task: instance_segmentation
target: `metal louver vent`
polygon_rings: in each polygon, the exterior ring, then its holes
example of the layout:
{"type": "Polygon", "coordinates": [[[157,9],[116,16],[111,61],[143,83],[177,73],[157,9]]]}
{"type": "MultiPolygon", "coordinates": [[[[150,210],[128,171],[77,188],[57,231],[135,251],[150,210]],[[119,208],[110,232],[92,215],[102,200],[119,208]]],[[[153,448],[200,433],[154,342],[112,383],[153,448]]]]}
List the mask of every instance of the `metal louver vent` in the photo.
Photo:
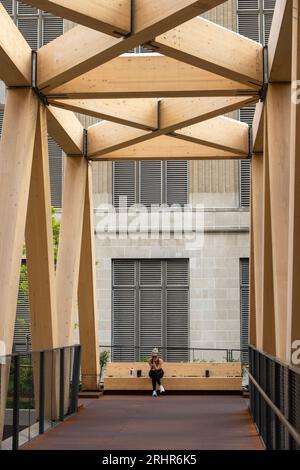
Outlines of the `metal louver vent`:
{"type": "Polygon", "coordinates": [[[258,9],[258,1],[260,0],[238,0],[237,7],[238,5],[238,10],[249,9],[258,9]]]}
{"type": "Polygon", "coordinates": [[[50,16],[48,17],[44,17],[43,20],[42,42],[43,46],[47,44],[58,37],[63,34],[64,30],[64,26],[63,19],[58,17],[50,16]]]}
{"type": "Polygon", "coordinates": [[[0,3],[2,4],[9,14],[12,14],[13,12],[13,0],[1,0],[0,3]]]}
{"type": "Polygon", "coordinates": [[[258,12],[246,11],[240,11],[238,15],[238,33],[260,43],[260,17],[258,12]]]}
{"type": "Polygon", "coordinates": [[[3,125],[4,115],[4,108],[2,107],[0,107],[0,139],[1,137],[3,125]]]}
{"type": "Polygon", "coordinates": [[[144,205],[148,207],[155,204],[161,205],[162,201],[162,161],[142,161],[139,166],[140,170],[140,193],[139,202],[144,205]]]}
{"type": "Polygon", "coordinates": [[[38,13],[38,9],[32,6],[28,5],[25,4],[19,1],[18,0],[17,7],[17,13],[21,15],[37,15],[38,13]]]}
{"type": "Polygon", "coordinates": [[[242,362],[247,363],[248,361],[248,347],[249,315],[249,258],[241,258],[240,261],[240,333],[241,351],[241,356],[242,362]]]}
{"type": "Polygon", "coordinates": [[[23,35],[29,45],[33,50],[37,50],[39,45],[38,42],[38,18],[18,18],[17,23],[18,28],[23,35]]]}
{"type": "Polygon", "coordinates": [[[269,12],[271,13],[265,13],[264,16],[264,44],[268,44],[269,40],[270,33],[272,24],[273,16],[273,12],[269,12]]]}
{"type": "Polygon", "coordinates": [[[159,260],[146,260],[140,262],[139,277],[141,287],[142,286],[154,286],[152,285],[161,286],[162,284],[162,262],[159,260]]]}
{"type": "MultiPolygon", "coordinates": [[[[16,352],[22,352],[26,351],[28,346],[30,343],[30,324],[29,301],[28,296],[24,295],[23,291],[19,287],[18,298],[15,327],[14,334],[14,348],[16,352]]],[[[22,260],[22,265],[26,264],[26,260],[22,260]]]]}
{"type": "Polygon", "coordinates": [[[48,139],[49,165],[50,173],[51,195],[51,203],[53,207],[57,208],[61,208],[62,204],[62,176],[63,172],[62,151],[53,139],[50,136],[48,139]]]}
{"type": "Polygon", "coordinates": [[[240,207],[246,208],[250,208],[251,190],[251,161],[249,160],[242,160],[239,162],[240,180],[240,207]]]}
{"type": "Polygon", "coordinates": [[[134,355],[135,360],[143,360],[150,355],[152,348],[156,346],[162,349],[162,356],[170,361],[182,361],[188,359],[189,328],[189,311],[188,260],[184,259],[172,260],[150,260],[114,260],[112,268],[113,272],[113,361],[131,361],[134,355]]]}
{"type": "Polygon", "coordinates": [[[166,202],[170,205],[177,204],[182,206],[188,203],[188,161],[166,161],[166,168],[167,190],[166,202]]]}
{"type": "Polygon", "coordinates": [[[276,1],[277,0],[264,0],[264,9],[266,10],[271,9],[269,10],[273,10],[275,9],[276,1]]]}
{"type": "Polygon", "coordinates": [[[120,207],[122,200],[122,206],[125,198],[127,198],[127,206],[135,205],[136,199],[136,167],[134,161],[115,161],[113,167],[113,199],[115,207],[120,207]]]}

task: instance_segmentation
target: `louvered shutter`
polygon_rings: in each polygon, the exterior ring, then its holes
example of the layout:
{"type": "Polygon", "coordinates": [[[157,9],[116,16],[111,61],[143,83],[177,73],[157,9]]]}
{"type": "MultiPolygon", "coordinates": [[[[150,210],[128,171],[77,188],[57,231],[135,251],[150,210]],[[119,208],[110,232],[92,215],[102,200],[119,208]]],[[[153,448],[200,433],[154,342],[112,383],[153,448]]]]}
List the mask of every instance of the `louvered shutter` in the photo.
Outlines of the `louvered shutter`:
{"type": "Polygon", "coordinates": [[[238,10],[257,10],[259,5],[259,0],[238,0],[237,4],[238,10]]]}
{"type": "Polygon", "coordinates": [[[162,261],[158,260],[141,260],[139,263],[139,359],[143,360],[151,354],[153,347],[160,347],[162,344],[162,261]]]}
{"type": "MultiPolygon", "coordinates": [[[[19,287],[16,318],[14,334],[14,350],[17,352],[24,352],[30,344],[30,324],[29,301],[28,296],[24,295],[23,291],[19,287]]],[[[23,259],[22,263],[24,266],[27,262],[23,259]]]]}
{"type": "Polygon", "coordinates": [[[114,347],[112,356],[114,361],[135,361],[135,333],[136,311],[136,281],[136,264],[134,260],[113,260],[113,334],[112,343],[114,347]]]}
{"type": "Polygon", "coordinates": [[[50,16],[46,16],[43,18],[42,35],[42,44],[45,45],[47,44],[58,37],[63,34],[64,30],[64,26],[63,19],[58,17],[50,16]]]}
{"type": "Polygon", "coordinates": [[[120,207],[120,202],[124,200],[125,196],[127,199],[127,206],[135,205],[136,199],[136,166],[134,161],[116,161],[113,165],[113,201],[115,207],[120,207]]]}
{"type": "Polygon", "coordinates": [[[264,9],[267,10],[273,10],[275,9],[276,1],[277,0],[264,0],[264,9]]]}
{"type": "MultiPolygon", "coordinates": [[[[251,189],[251,164],[250,160],[241,160],[239,163],[239,168],[240,190],[240,207],[248,208],[250,207],[251,189]]],[[[240,110],[240,120],[246,123],[250,126],[252,126],[255,111],[255,107],[245,107],[240,110]]]]}
{"type": "Polygon", "coordinates": [[[273,17],[273,12],[266,12],[264,15],[264,43],[265,45],[268,44],[269,40],[270,33],[273,17]]]}
{"type": "Polygon", "coordinates": [[[240,11],[237,18],[238,26],[238,33],[258,42],[260,42],[260,16],[258,11],[240,11]]]}
{"type": "Polygon", "coordinates": [[[38,9],[32,6],[28,5],[25,4],[19,1],[17,3],[17,13],[20,15],[37,15],[38,13],[38,9]]]}
{"type": "Polygon", "coordinates": [[[29,45],[33,50],[37,50],[39,45],[38,40],[38,18],[23,18],[23,17],[17,19],[17,24],[18,28],[25,38],[29,45]]]}
{"type": "Polygon", "coordinates": [[[176,362],[185,361],[189,361],[189,353],[187,348],[189,347],[189,293],[188,289],[189,279],[188,260],[167,260],[167,277],[166,281],[167,285],[166,298],[167,312],[166,325],[167,361],[176,362]]]}
{"type": "Polygon", "coordinates": [[[51,203],[53,207],[57,208],[61,208],[62,204],[62,177],[63,171],[62,152],[60,148],[50,136],[48,139],[49,163],[50,173],[51,195],[51,203]]]}
{"type": "Polygon", "coordinates": [[[13,0],[1,0],[0,4],[1,3],[10,15],[11,14],[13,13],[13,0]]]}
{"type": "Polygon", "coordinates": [[[166,201],[168,205],[177,204],[183,206],[188,203],[188,162],[183,160],[184,161],[166,161],[166,201]]]}
{"type": "Polygon", "coordinates": [[[4,108],[0,107],[0,139],[1,137],[3,125],[4,115],[4,108]]]}
{"type": "Polygon", "coordinates": [[[162,161],[142,161],[139,166],[140,174],[139,202],[144,205],[148,207],[155,204],[161,205],[162,201],[162,161]]]}
{"type": "Polygon", "coordinates": [[[241,358],[243,363],[248,363],[248,348],[249,314],[249,258],[241,258],[240,261],[240,341],[241,345],[240,347],[242,351],[241,358]]]}

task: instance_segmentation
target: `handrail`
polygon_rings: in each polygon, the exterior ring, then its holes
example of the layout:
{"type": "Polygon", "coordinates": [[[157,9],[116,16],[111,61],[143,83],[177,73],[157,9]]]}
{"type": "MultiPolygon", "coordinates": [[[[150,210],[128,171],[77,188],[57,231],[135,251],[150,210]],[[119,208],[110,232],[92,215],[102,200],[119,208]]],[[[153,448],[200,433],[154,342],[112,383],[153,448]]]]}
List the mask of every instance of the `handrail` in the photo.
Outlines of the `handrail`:
{"type": "Polygon", "coordinates": [[[298,445],[300,446],[300,433],[293,427],[280,410],[272,401],[264,391],[258,383],[250,372],[248,372],[248,374],[249,378],[258,391],[272,410],[280,420],[282,423],[287,429],[289,433],[293,438],[298,445]]]}

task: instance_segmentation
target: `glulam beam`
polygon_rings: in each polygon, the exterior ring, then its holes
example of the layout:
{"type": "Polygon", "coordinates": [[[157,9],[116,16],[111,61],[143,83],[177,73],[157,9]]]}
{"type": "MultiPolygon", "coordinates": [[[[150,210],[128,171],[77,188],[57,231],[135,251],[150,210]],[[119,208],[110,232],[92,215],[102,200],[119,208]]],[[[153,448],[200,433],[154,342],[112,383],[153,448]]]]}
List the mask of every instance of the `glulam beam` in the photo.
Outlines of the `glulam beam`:
{"type": "Polygon", "coordinates": [[[49,106],[47,109],[48,132],[66,154],[79,155],[83,155],[83,127],[78,119],[73,112],[49,106]]]}
{"type": "Polygon", "coordinates": [[[57,98],[61,99],[70,98],[79,99],[98,98],[122,98],[177,97],[230,96],[251,96],[258,95],[259,87],[250,87],[244,84],[236,82],[190,65],[183,63],[172,58],[156,55],[141,54],[120,57],[90,71],[79,77],[51,90],[47,95],[50,98],[57,98]]]}
{"type": "Polygon", "coordinates": [[[155,51],[194,66],[222,76],[232,80],[250,85],[257,85],[261,86],[263,81],[263,58],[262,45],[203,18],[197,17],[155,38],[150,44],[155,51]]]}
{"type": "Polygon", "coordinates": [[[30,47],[2,4],[0,2],[0,80],[3,80],[7,86],[28,86],[31,82],[31,56],[32,52],[30,47]]]}
{"type": "Polygon", "coordinates": [[[244,155],[239,155],[235,153],[225,152],[221,150],[216,150],[212,148],[191,142],[184,141],[168,136],[161,136],[154,139],[114,151],[100,156],[94,155],[90,158],[97,161],[122,160],[174,160],[181,160],[185,159],[189,160],[196,159],[210,160],[219,159],[242,159],[247,157],[244,155]]]}
{"type": "Polygon", "coordinates": [[[80,25],[114,36],[123,36],[130,33],[131,29],[131,1],[129,0],[67,0],[26,0],[27,4],[34,6],[50,13],[56,16],[62,17],[80,25]]]}
{"type": "Polygon", "coordinates": [[[46,94],[50,90],[79,76],[146,42],[150,41],[156,36],[218,5],[224,2],[224,0],[201,1],[189,0],[150,0],[133,2],[132,22],[131,33],[125,38],[114,38],[98,31],[92,30],[83,26],[78,26],[41,48],[38,52],[38,85],[46,94]]]}

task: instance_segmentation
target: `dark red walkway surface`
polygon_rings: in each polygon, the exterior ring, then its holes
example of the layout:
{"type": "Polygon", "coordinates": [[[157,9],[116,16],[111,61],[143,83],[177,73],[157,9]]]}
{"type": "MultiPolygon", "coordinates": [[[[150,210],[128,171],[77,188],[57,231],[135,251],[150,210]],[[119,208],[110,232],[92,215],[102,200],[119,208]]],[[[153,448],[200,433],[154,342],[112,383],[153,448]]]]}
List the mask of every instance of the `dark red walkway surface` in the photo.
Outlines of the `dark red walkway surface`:
{"type": "Polygon", "coordinates": [[[85,407],[75,416],[70,418],[51,431],[26,446],[26,449],[72,449],[83,450],[87,449],[112,450],[120,449],[137,450],[166,449],[170,450],[183,449],[200,450],[204,449],[255,450],[263,450],[262,445],[248,412],[248,402],[240,396],[165,396],[154,399],[150,396],[106,396],[98,400],[85,400],[85,407]]]}

